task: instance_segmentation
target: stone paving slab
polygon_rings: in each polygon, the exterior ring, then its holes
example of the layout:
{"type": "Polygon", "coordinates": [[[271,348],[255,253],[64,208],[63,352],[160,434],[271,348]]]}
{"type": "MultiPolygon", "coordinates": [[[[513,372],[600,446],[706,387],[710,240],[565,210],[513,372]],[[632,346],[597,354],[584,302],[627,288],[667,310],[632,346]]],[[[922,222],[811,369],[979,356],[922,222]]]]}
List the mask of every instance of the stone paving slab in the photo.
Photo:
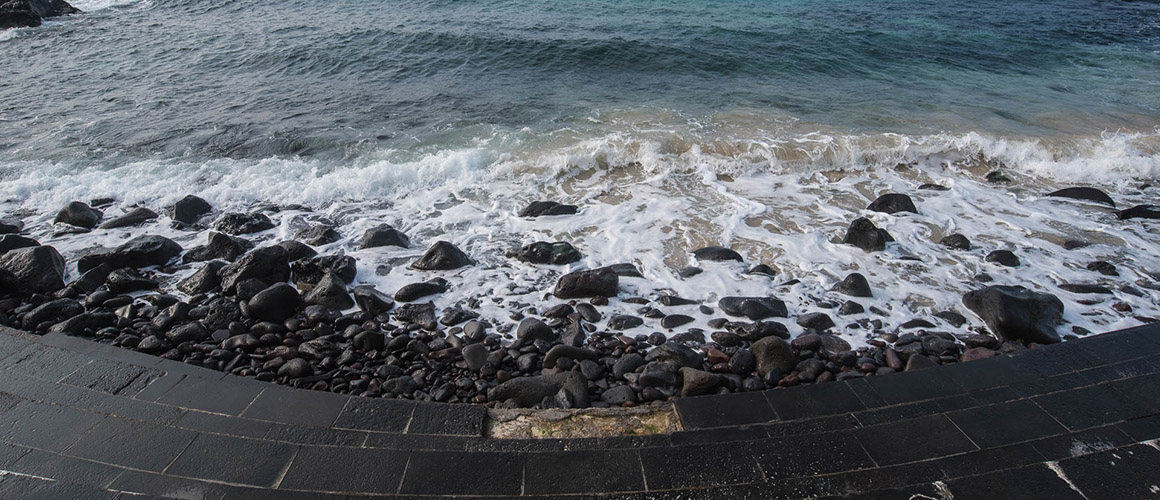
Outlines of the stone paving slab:
{"type": "Polygon", "coordinates": [[[66,336],[33,337],[6,331],[0,333],[0,498],[120,498],[132,493],[161,498],[588,498],[896,498],[919,493],[934,498],[1070,498],[1145,498],[1159,481],[1160,367],[1151,357],[1160,352],[1160,327],[1142,327],[1000,357],[908,373],[768,391],[681,399],[673,406],[684,430],[670,434],[605,438],[496,440],[483,436],[488,413],[483,407],[355,398],[265,384],[66,336]]]}

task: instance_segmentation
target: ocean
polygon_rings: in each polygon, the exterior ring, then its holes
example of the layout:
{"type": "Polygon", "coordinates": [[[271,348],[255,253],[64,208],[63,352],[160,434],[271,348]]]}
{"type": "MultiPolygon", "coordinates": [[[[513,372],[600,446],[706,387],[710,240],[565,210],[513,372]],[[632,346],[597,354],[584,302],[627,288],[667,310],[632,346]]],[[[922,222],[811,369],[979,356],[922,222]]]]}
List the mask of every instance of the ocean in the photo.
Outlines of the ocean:
{"type": "MultiPolygon", "coordinates": [[[[254,238],[263,245],[289,238],[311,223],[333,224],[344,238],[319,250],[358,258],[357,279],[389,292],[432,275],[405,266],[434,241],[449,240],[471,255],[477,265],[448,273],[453,289],[435,299],[439,307],[470,303],[495,323],[509,322],[513,313],[554,303],[545,294],[560,272],[619,263],[633,263],[643,277],[622,279],[622,297],[674,293],[709,303],[727,295],[777,295],[796,315],[840,300],[829,289],[851,271],[866,274],[876,295],[863,301],[890,329],[910,319],[963,308],[961,294],[984,284],[1018,284],[1065,298],[1065,334],[1113,330],[1160,317],[1160,233],[1151,221],[1117,220],[1109,207],[1043,196],[1065,186],[1093,186],[1108,192],[1121,208],[1158,202],[1160,169],[1160,3],[1145,1],[1074,0],[947,2],[909,0],[679,1],[350,1],[76,0],[84,14],[50,21],[40,28],[0,31],[0,211],[23,220],[31,234],[69,257],[143,233],[165,234],[188,248],[205,242],[208,233],[157,225],[54,236],[52,218],[68,201],[113,198],[110,217],[139,204],[159,211],[187,194],[202,196],[222,212],[302,205],[270,212],[279,226],[254,238]],[[534,266],[512,261],[505,252],[534,241],[570,241],[585,257],[567,266],[534,266]],[[897,239],[883,252],[868,253],[840,242],[848,224],[864,215],[897,239]],[[387,222],[411,236],[412,249],[356,249],[363,230],[387,222]],[[887,191],[911,195],[920,213],[890,215],[865,211],[871,200],[887,191]],[[516,213],[535,199],[577,204],[580,214],[530,219],[516,213]],[[745,263],[696,262],[691,251],[709,244],[735,248],[745,263]],[[1022,264],[1008,269],[983,259],[996,248],[1014,250],[1022,264]],[[1059,288],[1067,283],[1106,284],[1114,294],[1080,295],[1059,288]],[[937,242],[950,232],[967,235],[974,249],[951,251],[937,242]],[[1114,263],[1120,276],[1104,276],[1086,269],[1096,259],[1114,263]],[[744,273],[759,262],[778,270],[774,277],[744,273]],[[984,175],[998,169],[1013,182],[993,184],[984,175]],[[705,272],[684,278],[678,270],[693,264],[705,272]],[[926,182],[949,187],[947,191],[918,190],[926,182]],[[1092,244],[1068,251],[1067,239],[1092,244]]],[[[872,334],[853,319],[837,329],[857,346],[872,334]]],[[[665,312],[689,312],[707,329],[695,306],[676,306],[665,312]]],[[[638,305],[614,300],[614,309],[633,314],[638,305]]],[[[177,269],[173,282],[195,271],[177,269]]],[[[636,333],[660,329],[650,322],[636,333]]]]}

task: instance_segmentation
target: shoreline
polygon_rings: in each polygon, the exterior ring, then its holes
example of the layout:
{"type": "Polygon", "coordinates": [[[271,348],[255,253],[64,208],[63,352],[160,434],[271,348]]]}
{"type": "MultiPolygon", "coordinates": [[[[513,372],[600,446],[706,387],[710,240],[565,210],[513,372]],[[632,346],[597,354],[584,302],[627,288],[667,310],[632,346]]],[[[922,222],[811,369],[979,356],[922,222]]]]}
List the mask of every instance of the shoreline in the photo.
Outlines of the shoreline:
{"type": "MultiPolygon", "coordinates": [[[[318,255],[314,249],[339,241],[343,228],[313,225],[300,229],[296,239],[264,246],[249,239],[278,227],[263,211],[222,214],[199,198],[190,195],[162,215],[142,206],[110,219],[82,202],[72,203],[57,215],[56,232],[81,234],[100,224],[104,230],[155,225],[168,219],[172,229],[205,231],[212,226],[207,245],[187,248],[161,235],[138,236],[113,249],[91,249],[67,263],[83,273],[66,287],[63,257],[54,249],[22,236],[5,235],[4,265],[11,272],[11,262],[35,263],[42,274],[19,278],[45,294],[21,298],[10,293],[0,306],[5,322],[31,331],[68,333],[233,374],[305,388],[367,396],[484,404],[496,408],[539,407],[575,408],[663,404],[677,397],[748,391],[894,373],[990,357],[1060,340],[1059,335],[1087,334],[1061,327],[1065,305],[1055,295],[980,282],[957,309],[936,311],[894,325],[882,322],[887,312],[860,304],[876,293],[861,273],[849,273],[812,307],[788,309],[777,293],[698,300],[639,285],[640,270],[630,263],[575,270],[581,252],[565,242],[540,241],[509,253],[502,259],[537,268],[561,269],[540,276],[525,293],[556,297],[540,308],[510,301],[508,318],[480,317],[481,299],[436,307],[432,300],[451,289],[472,286],[454,272],[479,266],[495,266],[495,256],[470,256],[448,241],[434,242],[419,258],[397,263],[430,278],[409,283],[393,292],[358,283],[360,260],[342,253],[318,255]],[[852,345],[838,333],[853,328],[867,331],[865,345],[852,345]],[[968,326],[968,309],[979,316],[991,329],[968,326]],[[1011,317],[1031,320],[1013,326],[1011,317]]],[[[869,254],[884,250],[893,237],[865,217],[852,220],[841,243],[869,254]]],[[[776,279],[777,271],[767,265],[752,265],[732,249],[710,246],[691,252],[703,267],[724,263],[748,268],[745,274],[776,279]]],[[[423,249],[389,224],[368,228],[358,243],[363,250],[390,247],[423,249]]],[[[541,200],[516,214],[523,219],[576,217],[585,208],[541,200]]],[[[866,207],[870,212],[896,214],[920,211],[908,195],[887,193],[866,207]]],[[[1104,193],[1089,188],[1053,194],[1094,204],[1115,203],[1104,193]]],[[[1106,287],[1084,283],[1060,285],[1078,294],[1111,295],[1106,287]]],[[[1017,254],[993,250],[985,260],[1005,267],[1019,265],[1017,254]]],[[[963,251],[972,248],[968,236],[943,236],[942,246],[963,251]]],[[[1136,207],[1115,212],[1123,217],[1152,216],[1153,209],[1136,207]]],[[[1114,264],[1088,266],[1094,274],[1116,273],[1114,264]]],[[[26,229],[14,223],[5,229],[14,234],[26,229]]]]}

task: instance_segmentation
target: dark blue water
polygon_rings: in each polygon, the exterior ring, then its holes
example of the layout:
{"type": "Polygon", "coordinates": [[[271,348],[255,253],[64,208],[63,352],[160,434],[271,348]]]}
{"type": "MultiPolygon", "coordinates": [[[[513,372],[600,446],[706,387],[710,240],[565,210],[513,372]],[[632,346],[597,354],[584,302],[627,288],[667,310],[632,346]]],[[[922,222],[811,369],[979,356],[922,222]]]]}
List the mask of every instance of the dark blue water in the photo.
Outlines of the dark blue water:
{"type": "MultiPolygon", "coordinates": [[[[582,129],[611,116],[666,113],[696,130],[703,121],[726,113],[784,125],[796,133],[823,130],[843,132],[920,134],[975,131],[994,136],[1094,135],[1106,130],[1151,131],[1160,119],[1160,6],[1157,2],[1077,0],[943,2],[915,0],[815,0],[740,2],[676,1],[519,1],[193,0],[143,0],[109,7],[81,0],[77,4],[91,12],[46,27],[5,34],[0,41],[0,155],[8,161],[124,162],[142,158],[235,159],[292,156],[342,162],[376,150],[449,147],[516,130],[582,129]]],[[[646,128],[652,118],[633,118],[646,128]]]]}

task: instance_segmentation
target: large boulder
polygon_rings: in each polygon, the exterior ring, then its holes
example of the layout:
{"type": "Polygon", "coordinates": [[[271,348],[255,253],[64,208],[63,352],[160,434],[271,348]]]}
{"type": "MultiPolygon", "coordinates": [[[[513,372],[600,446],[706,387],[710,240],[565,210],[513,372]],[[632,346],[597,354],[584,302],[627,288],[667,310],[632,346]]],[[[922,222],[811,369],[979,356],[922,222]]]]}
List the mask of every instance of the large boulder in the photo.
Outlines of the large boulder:
{"type": "Polygon", "coordinates": [[[784,301],[770,297],[756,297],[730,296],[719,299],[718,305],[724,313],[730,316],[742,316],[752,320],[759,320],[771,317],[788,317],[788,311],[784,301]]]}
{"type": "Polygon", "coordinates": [[[593,270],[571,272],[560,278],[554,290],[553,295],[560,299],[583,298],[598,296],[612,297],[617,295],[619,286],[619,276],[613,269],[606,267],[593,270]]]}
{"type": "Polygon", "coordinates": [[[855,246],[862,249],[867,252],[871,252],[884,250],[887,242],[894,241],[892,237],[883,229],[878,228],[868,219],[863,217],[855,220],[851,223],[842,243],[855,246]]]}
{"type": "Polygon", "coordinates": [[[193,274],[178,283],[177,289],[191,296],[202,293],[206,293],[218,288],[220,281],[218,273],[226,264],[224,261],[214,260],[207,263],[201,268],[193,274]]]}
{"type": "Polygon", "coordinates": [[[226,213],[214,226],[216,230],[232,235],[236,235],[249,234],[268,230],[276,227],[273,221],[266,215],[259,213],[226,213]]]}
{"type": "Polygon", "coordinates": [[[510,254],[519,260],[535,264],[549,264],[560,265],[572,263],[581,260],[582,256],[571,244],[564,242],[536,242],[524,246],[510,254]]]}
{"type": "Polygon", "coordinates": [[[917,209],[910,197],[904,194],[896,193],[888,193],[880,196],[871,203],[867,208],[867,210],[884,213],[891,214],[899,212],[909,212],[917,214],[917,209]]]}
{"type": "Polygon", "coordinates": [[[410,247],[410,240],[405,234],[398,230],[387,224],[382,224],[367,230],[360,240],[358,247],[360,249],[388,246],[393,246],[405,248],[410,247]]]}
{"type": "Polygon", "coordinates": [[[8,0],[0,3],[0,29],[23,27],[35,27],[41,25],[43,18],[54,17],[82,12],[63,0],[8,0]]]}
{"type": "Polygon", "coordinates": [[[1081,200],[1090,201],[1106,205],[1115,208],[1115,201],[1107,194],[1099,189],[1088,187],[1071,187],[1052,192],[1047,195],[1049,197],[1060,197],[1081,200]]]}
{"type": "Polygon", "coordinates": [[[134,238],[112,250],[85,256],[78,261],[78,270],[83,273],[102,264],[106,263],[115,268],[129,267],[138,268],[164,265],[181,253],[182,249],[180,245],[166,237],[155,235],[145,235],[134,238]]]}
{"type": "Polygon", "coordinates": [[[963,296],[963,304],[987,323],[991,330],[1005,340],[1020,340],[1042,344],[1058,343],[1061,339],[1055,328],[1062,323],[1064,305],[1055,295],[1035,292],[1020,286],[990,286],[985,288],[969,292],[963,296]]]}
{"type": "Polygon", "coordinates": [[[1116,217],[1121,220],[1126,220],[1135,218],[1152,219],[1160,219],[1160,206],[1152,205],[1138,205],[1127,209],[1115,212],[1116,217]]]}
{"type": "Polygon", "coordinates": [[[290,276],[290,269],[287,252],[282,246],[274,245],[255,249],[233,263],[221,268],[218,273],[222,290],[226,292],[232,292],[237,284],[246,280],[253,278],[260,280],[265,283],[270,284],[287,281],[290,276]]]}
{"type": "Polygon", "coordinates": [[[461,250],[449,242],[445,241],[437,241],[418,259],[411,264],[412,269],[425,270],[453,270],[473,264],[473,261],[461,250]]]}
{"type": "Polygon", "coordinates": [[[194,224],[203,216],[212,211],[212,206],[205,200],[199,197],[192,195],[188,195],[175,203],[171,210],[172,218],[176,221],[188,224],[194,224]]]}
{"type": "Polygon", "coordinates": [[[21,248],[25,248],[39,246],[39,242],[34,239],[17,234],[4,234],[0,236],[0,254],[6,253],[9,251],[21,248]]]}
{"type": "Polygon", "coordinates": [[[578,207],[574,205],[567,205],[552,201],[534,201],[517,214],[521,217],[534,217],[556,215],[570,215],[578,212],[578,207]]]}
{"type": "Polygon", "coordinates": [[[122,215],[107,221],[99,226],[102,229],[109,229],[127,227],[139,225],[147,221],[156,219],[160,216],[156,212],[144,207],[138,207],[122,215]]]}
{"type": "Polygon", "coordinates": [[[103,215],[101,212],[80,201],[73,201],[60,210],[54,219],[54,223],[63,223],[75,226],[91,229],[96,227],[103,215]]]}
{"type": "Polygon", "coordinates": [[[872,297],[873,293],[867,279],[861,273],[851,273],[842,281],[836,284],[832,289],[832,291],[856,297],[872,297]]]}

